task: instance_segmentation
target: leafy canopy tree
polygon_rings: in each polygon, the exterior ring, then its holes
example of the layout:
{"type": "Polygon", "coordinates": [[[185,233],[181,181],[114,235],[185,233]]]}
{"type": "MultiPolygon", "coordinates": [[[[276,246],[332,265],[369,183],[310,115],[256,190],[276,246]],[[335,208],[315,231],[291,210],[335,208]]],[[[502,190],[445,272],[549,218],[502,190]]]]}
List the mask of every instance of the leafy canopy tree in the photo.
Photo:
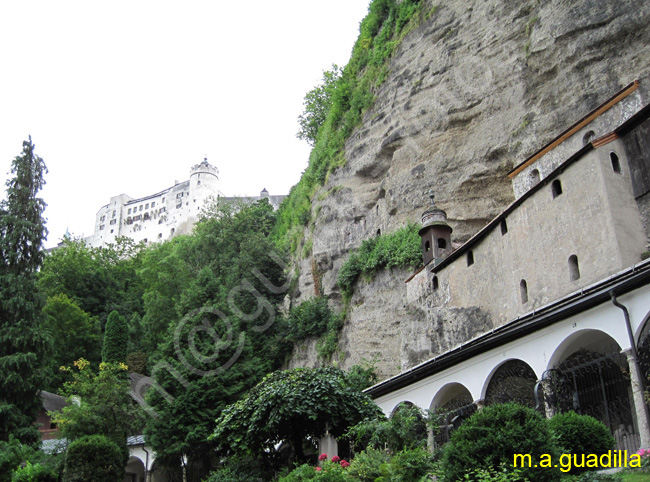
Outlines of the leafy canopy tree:
{"type": "Polygon", "coordinates": [[[269,238],[275,215],[271,205],[264,200],[247,206],[217,205],[205,213],[192,235],[182,236],[147,251],[143,261],[142,275],[145,288],[144,298],[146,311],[143,322],[147,343],[155,348],[153,377],[158,385],[147,392],[147,402],[155,416],[148,419],[146,433],[159,462],[168,469],[178,468],[183,460],[187,460],[186,473],[188,482],[203,480],[219,462],[214,453],[214,443],[207,440],[222,409],[237,400],[268,373],[278,368],[290,344],[281,342],[284,338],[283,319],[275,314],[275,307],[283,298],[285,281],[282,263],[278,263],[274,247],[269,238]]]}
{"type": "Polygon", "coordinates": [[[143,290],[139,275],[143,253],[142,245],[137,244],[131,239],[122,237],[101,249],[88,246],[83,240],[65,239],[62,246],[51,252],[45,257],[38,279],[38,286],[47,297],[65,294],[87,313],[98,318],[103,329],[110,313],[116,309],[129,320],[135,312],[142,316],[142,298],[143,290]]]}
{"type": "Polygon", "coordinates": [[[266,377],[243,398],[224,410],[217,421],[217,426],[211,437],[223,451],[246,452],[273,454],[280,442],[290,442],[299,461],[304,461],[303,442],[308,438],[317,438],[328,432],[336,437],[343,435],[348,428],[366,418],[382,417],[381,410],[367,395],[349,386],[345,372],[333,367],[315,369],[300,368],[272,373],[266,377]]]}
{"type": "Polygon", "coordinates": [[[72,380],[65,383],[61,392],[69,402],[61,411],[51,414],[53,422],[59,427],[63,438],[73,441],[85,436],[98,434],[105,436],[117,445],[124,455],[124,466],[128,457],[128,450],[126,444],[127,437],[132,434],[140,433],[143,422],[143,415],[138,405],[134,404],[130,396],[129,380],[123,375],[127,368],[125,364],[101,363],[97,375],[93,372],[88,361],[83,358],[74,362],[75,369],[68,367],[72,380]]]}
{"type": "Polygon", "coordinates": [[[47,386],[48,390],[56,392],[66,379],[65,373],[58,369],[62,366],[71,366],[75,360],[83,357],[96,365],[101,361],[100,352],[100,330],[98,320],[85,312],[72,300],[65,293],[49,297],[43,311],[44,316],[43,325],[44,330],[52,341],[52,353],[48,365],[48,377],[50,381],[47,386]]]}
{"type": "Polygon", "coordinates": [[[326,120],[332,104],[332,97],[343,70],[333,63],[331,70],[323,72],[322,83],[317,86],[306,94],[304,100],[304,111],[298,118],[300,129],[297,135],[297,139],[306,140],[310,145],[314,146],[317,140],[319,130],[326,120]]]}
{"type": "Polygon", "coordinates": [[[102,360],[106,363],[126,363],[129,329],[126,321],[117,311],[113,311],[109,315],[105,331],[104,341],[102,349],[102,360]]]}
{"type": "Polygon", "coordinates": [[[42,215],[46,205],[42,199],[36,197],[45,182],[43,176],[46,169],[43,160],[34,153],[34,145],[30,139],[23,143],[23,152],[13,160],[11,171],[13,177],[7,181],[7,198],[0,203],[0,441],[8,441],[11,434],[24,442],[35,443],[38,438],[37,431],[32,425],[41,404],[38,392],[44,385],[42,363],[47,344],[39,328],[44,300],[35,287],[35,278],[42,261],[42,244],[47,232],[42,215]]]}

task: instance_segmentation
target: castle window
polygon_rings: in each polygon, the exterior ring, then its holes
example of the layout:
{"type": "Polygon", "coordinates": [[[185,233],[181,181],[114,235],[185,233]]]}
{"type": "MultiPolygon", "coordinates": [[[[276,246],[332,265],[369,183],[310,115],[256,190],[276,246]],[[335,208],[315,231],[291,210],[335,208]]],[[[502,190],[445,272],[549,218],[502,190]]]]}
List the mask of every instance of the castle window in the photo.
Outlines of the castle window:
{"type": "Polygon", "coordinates": [[[501,233],[503,235],[505,235],[508,231],[508,229],[506,219],[502,219],[500,223],[501,233]]]}
{"type": "Polygon", "coordinates": [[[148,202],[145,206],[145,209],[149,209],[149,204],[148,202]]]}
{"type": "Polygon", "coordinates": [[[113,233],[114,231],[112,228],[110,232],[113,233]]]}
{"type": "Polygon", "coordinates": [[[530,176],[531,183],[531,187],[534,186],[540,182],[540,173],[538,169],[535,169],[531,171],[530,176]]]}
{"type": "Polygon", "coordinates": [[[380,236],[381,234],[381,230],[379,229],[377,229],[376,236],[380,236]]]}
{"type": "Polygon", "coordinates": [[[158,235],[158,239],[162,239],[162,233],[159,233],[158,235]]]}
{"type": "Polygon", "coordinates": [[[114,225],[116,224],[116,220],[115,219],[111,219],[109,223],[110,225],[114,225]]]}
{"type": "Polygon", "coordinates": [[[427,240],[425,243],[425,252],[429,252],[431,250],[431,246],[430,241],[427,240]]]}
{"type": "Polygon", "coordinates": [[[614,172],[620,174],[621,172],[621,168],[620,161],[618,155],[614,152],[610,152],[610,157],[612,168],[614,172]]]}
{"type": "Polygon", "coordinates": [[[439,286],[439,282],[437,276],[434,276],[432,280],[432,287],[434,291],[438,290],[439,286]]]}
{"type": "Polygon", "coordinates": [[[440,249],[446,249],[447,247],[446,240],[443,238],[438,238],[437,241],[437,247],[440,249]]]}
{"type": "Polygon", "coordinates": [[[105,228],[105,225],[100,225],[99,229],[102,230],[106,229],[105,228]]]}
{"type": "Polygon", "coordinates": [[[199,179],[197,182],[197,185],[201,185],[201,181],[199,179]]]}
{"type": "Polygon", "coordinates": [[[527,284],[526,280],[522,279],[520,283],[520,289],[521,303],[525,305],[528,301],[528,291],[527,284]]]}
{"type": "Polygon", "coordinates": [[[132,208],[130,208],[129,207],[128,212],[127,214],[131,214],[132,210],[132,208]]]}
{"type": "Polygon", "coordinates": [[[143,205],[140,205],[139,207],[139,211],[142,211],[143,209],[143,205]]]}
{"type": "Polygon", "coordinates": [[[105,217],[107,216],[101,216],[100,219],[101,222],[105,221],[105,217]]]}
{"type": "Polygon", "coordinates": [[[590,143],[596,136],[595,137],[595,133],[593,130],[589,130],[583,137],[583,146],[584,146],[590,143]]]}
{"type": "Polygon", "coordinates": [[[470,250],[467,254],[467,265],[468,267],[474,264],[474,260],[473,251],[470,250]]]}
{"type": "Polygon", "coordinates": [[[173,236],[175,232],[175,228],[171,228],[170,233],[172,236],[173,236]]]}
{"type": "Polygon", "coordinates": [[[144,219],[145,221],[150,219],[150,215],[148,212],[144,214],[144,219]]]}
{"type": "Polygon", "coordinates": [[[116,213],[115,209],[112,214],[112,217],[115,218],[116,214],[116,213]]]}
{"type": "Polygon", "coordinates": [[[559,179],[555,179],[557,180],[554,180],[551,187],[552,191],[553,198],[557,197],[563,193],[561,182],[559,179]]]}
{"type": "Polygon", "coordinates": [[[162,198],[162,203],[166,202],[165,201],[165,197],[162,198]]]}
{"type": "Polygon", "coordinates": [[[148,240],[147,238],[144,238],[143,241],[145,244],[149,241],[148,240]]]}
{"type": "Polygon", "coordinates": [[[128,225],[131,225],[133,221],[131,217],[128,217],[126,221],[127,226],[128,225]]]}
{"type": "Polygon", "coordinates": [[[580,277],[580,273],[579,268],[578,259],[576,255],[571,255],[568,260],[569,267],[570,279],[572,281],[578,280],[580,277]]]}

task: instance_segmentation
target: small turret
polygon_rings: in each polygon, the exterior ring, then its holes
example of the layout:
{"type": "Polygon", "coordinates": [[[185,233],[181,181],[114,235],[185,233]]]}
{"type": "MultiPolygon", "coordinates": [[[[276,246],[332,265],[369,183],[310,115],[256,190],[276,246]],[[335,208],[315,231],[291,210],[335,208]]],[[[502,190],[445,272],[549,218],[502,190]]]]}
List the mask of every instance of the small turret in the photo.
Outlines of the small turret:
{"type": "Polygon", "coordinates": [[[431,207],[422,213],[422,228],[418,231],[422,241],[423,261],[425,265],[433,260],[436,265],[452,252],[451,237],[452,229],[447,222],[447,216],[446,212],[436,207],[435,205],[433,192],[430,192],[431,207]]]}

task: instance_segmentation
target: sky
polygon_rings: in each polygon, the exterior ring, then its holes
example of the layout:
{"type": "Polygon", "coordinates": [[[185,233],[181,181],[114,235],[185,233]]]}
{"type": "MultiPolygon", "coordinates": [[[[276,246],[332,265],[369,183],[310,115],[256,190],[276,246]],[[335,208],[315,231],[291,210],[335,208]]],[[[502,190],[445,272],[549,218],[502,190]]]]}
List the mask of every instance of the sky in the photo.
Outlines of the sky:
{"type": "Polygon", "coordinates": [[[49,170],[41,196],[48,205],[45,212],[49,234],[46,247],[55,246],[67,229],[74,236],[92,235],[96,212],[114,196],[124,193],[135,198],[152,194],[189,178],[190,167],[205,158],[219,169],[220,190],[225,196],[256,195],[265,187],[271,194],[287,194],[307,165],[310,146],[296,137],[304,95],[321,81],[323,70],[347,64],[370,0],[251,0],[244,2],[213,0],[114,0],[110,2],[94,0],[6,0],[0,2],[0,171],[8,180],[12,160],[21,153],[23,140],[30,136],[49,170]]]}

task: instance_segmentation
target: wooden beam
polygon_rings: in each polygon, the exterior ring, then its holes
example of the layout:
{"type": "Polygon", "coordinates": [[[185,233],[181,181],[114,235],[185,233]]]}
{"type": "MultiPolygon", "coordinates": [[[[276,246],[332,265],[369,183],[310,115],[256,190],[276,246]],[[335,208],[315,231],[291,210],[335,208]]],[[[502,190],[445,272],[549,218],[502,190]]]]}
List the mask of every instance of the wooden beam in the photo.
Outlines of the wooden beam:
{"type": "Polygon", "coordinates": [[[636,80],[610,99],[595,109],[582,119],[569,128],[540,150],[522,163],[509,173],[507,177],[512,178],[550,151],[566,140],[622,100],[638,89],[639,81],[636,80]]]}

